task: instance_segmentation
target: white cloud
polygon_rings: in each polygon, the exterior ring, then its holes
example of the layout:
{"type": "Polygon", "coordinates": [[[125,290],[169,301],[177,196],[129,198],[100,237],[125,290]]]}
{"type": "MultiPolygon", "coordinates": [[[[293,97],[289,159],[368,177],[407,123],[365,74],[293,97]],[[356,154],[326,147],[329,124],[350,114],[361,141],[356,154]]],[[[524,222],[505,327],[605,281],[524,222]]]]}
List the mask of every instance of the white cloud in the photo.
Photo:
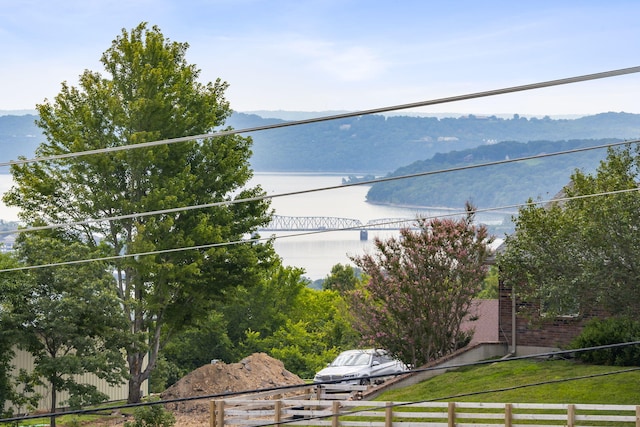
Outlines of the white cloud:
{"type": "Polygon", "coordinates": [[[385,71],[387,66],[371,48],[360,46],[344,46],[336,43],[310,40],[298,40],[285,45],[288,51],[293,55],[306,63],[306,67],[312,70],[320,71],[331,78],[346,82],[363,81],[377,77],[385,71]]]}

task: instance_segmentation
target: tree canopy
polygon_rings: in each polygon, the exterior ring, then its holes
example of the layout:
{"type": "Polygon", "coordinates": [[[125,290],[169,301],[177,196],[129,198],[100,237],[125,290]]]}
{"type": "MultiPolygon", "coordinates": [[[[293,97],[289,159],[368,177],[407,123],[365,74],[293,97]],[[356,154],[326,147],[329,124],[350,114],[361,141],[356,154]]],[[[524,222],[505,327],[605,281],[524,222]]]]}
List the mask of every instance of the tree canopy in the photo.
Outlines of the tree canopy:
{"type": "MultiPolygon", "coordinates": [[[[76,409],[82,406],[106,401],[108,397],[93,384],[83,381],[82,374],[91,373],[112,385],[123,383],[126,377],[125,363],[121,351],[125,341],[123,333],[127,325],[113,286],[113,278],[104,264],[94,262],[75,266],[62,265],[55,268],[41,268],[30,271],[21,280],[19,288],[10,294],[4,316],[14,330],[17,347],[28,351],[34,358],[34,368],[30,375],[34,382],[47,386],[50,400],[50,413],[55,412],[58,405],[58,392],[67,391],[70,399],[61,403],[76,409]]],[[[36,265],[74,260],[100,251],[79,242],[65,239],[63,233],[49,232],[36,235],[22,234],[19,238],[17,256],[25,263],[36,265]]],[[[55,427],[55,417],[51,417],[51,425],[55,427]]]]}
{"type": "Polygon", "coordinates": [[[42,157],[127,146],[128,149],[93,155],[72,156],[12,166],[15,185],[4,197],[5,204],[21,208],[21,218],[28,227],[38,223],[63,225],[67,238],[92,247],[105,246],[112,259],[108,268],[115,273],[113,288],[118,297],[131,334],[126,350],[129,369],[129,402],[138,402],[141,396],[141,386],[154,367],[159,349],[166,338],[205,315],[222,289],[240,284],[249,286],[258,279],[261,265],[269,265],[274,254],[272,245],[243,240],[270,219],[269,202],[260,198],[264,193],[260,187],[245,188],[252,174],[248,161],[251,154],[251,139],[233,135],[148,146],[144,143],[208,133],[223,126],[232,111],[223,95],[228,85],[220,80],[205,84],[198,82],[199,70],[185,60],[188,44],[167,40],[158,28],[143,23],[130,31],[124,30],[100,59],[108,76],[88,70],[81,75],[78,88],[64,83],[55,99],[38,105],[39,125],[47,140],[37,148],[37,156],[42,157]],[[254,198],[251,202],[233,203],[244,198],[254,198]]]}
{"type": "Polygon", "coordinates": [[[461,330],[461,324],[467,314],[473,299],[481,289],[487,269],[485,262],[490,253],[488,245],[492,239],[488,237],[486,227],[473,225],[473,208],[467,204],[468,213],[464,218],[457,220],[449,218],[418,219],[419,230],[402,229],[399,238],[375,239],[376,252],[352,259],[370,278],[367,284],[353,293],[352,312],[355,318],[354,325],[368,343],[388,350],[406,363],[419,366],[467,344],[469,336],[461,330]]]}
{"type": "Polygon", "coordinates": [[[303,378],[312,378],[316,371],[334,358],[340,350],[354,347],[359,339],[352,327],[346,299],[336,290],[318,290],[310,288],[308,280],[302,276],[302,269],[277,265],[266,272],[262,281],[251,289],[241,286],[225,291],[225,300],[201,323],[175,336],[163,351],[165,376],[164,380],[170,384],[188,372],[210,362],[214,358],[229,362],[239,360],[255,352],[265,352],[282,361],[287,369],[303,378]]]}
{"type": "Polygon", "coordinates": [[[640,196],[638,189],[640,158],[637,145],[627,145],[621,148],[609,150],[606,159],[601,162],[595,174],[587,174],[577,169],[557,201],[544,206],[533,203],[520,210],[516,220],[516,232],[505,240],[505,252],[497,258],[506,285],[515,287],[517,295],[526,301],[533,302],[546,316],[569,315],[592,315],[595,309],[613,315],[626,315],[637,316],[640,312],[640,287],[638,281],[640,266],[640,231],[637,226],[640,219],[640,196]]]}

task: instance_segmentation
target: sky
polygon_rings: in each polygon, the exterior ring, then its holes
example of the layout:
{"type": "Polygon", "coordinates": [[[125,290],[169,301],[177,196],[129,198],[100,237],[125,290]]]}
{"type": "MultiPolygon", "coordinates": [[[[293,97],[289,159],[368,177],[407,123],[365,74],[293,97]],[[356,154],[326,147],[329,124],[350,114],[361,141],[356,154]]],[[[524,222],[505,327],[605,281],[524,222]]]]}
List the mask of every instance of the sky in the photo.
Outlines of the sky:
{"type": "MultiPolygon", "coordinates": [[[[636,0],[554,0],[522,1],[334,0],[0,0],[0,110],[29,110],[60,92],[62,81],[77,87],[79,74],[88,69],[106,75],[99,59],[117,36],[143,22],[158,26],[168,40],[189,43],[186,60],[200,69],[202,83],[221,79],[230,85],[225,96],[234,110],[242,112],[269,110],[321,112],[366,110],[638,66],[640,62],[640,2],[636,0]]],[[[640,113],[640,73],[595,81],[408,110],[412,113],[508,114],[551,116],[595,114],[608,111],[640,113]]]]}

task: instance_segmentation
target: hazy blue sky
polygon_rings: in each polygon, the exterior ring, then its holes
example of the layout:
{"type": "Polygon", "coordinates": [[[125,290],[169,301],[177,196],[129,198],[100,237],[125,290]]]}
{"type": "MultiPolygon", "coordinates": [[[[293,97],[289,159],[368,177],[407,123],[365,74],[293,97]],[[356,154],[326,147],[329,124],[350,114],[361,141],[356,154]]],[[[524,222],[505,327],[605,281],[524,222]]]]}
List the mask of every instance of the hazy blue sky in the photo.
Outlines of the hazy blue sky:
{"type": "MultiPolygon", "coordinates": [[[[236,111],[271,110],[361,110],[525,84],[640,65],[640,0],[577,1],[425,1],[327,0],[321,1],[279,0],[0,0],[0,110],[31,109],[38,103],[57,94],[63,81],[75,86],[83,70],[103,71],[98,59],[124,27],[129,30],[143,21],[159,26],[166,38],[191,44],[186,59],[200,68],[203,82],[220,78],[231,84],[226,96],[236,111]]],[[[426,108],[421,111],[431,112],[549,114],[589,114],[607,111],[640,112],[640,73],[606,80],[426,108]]]]}

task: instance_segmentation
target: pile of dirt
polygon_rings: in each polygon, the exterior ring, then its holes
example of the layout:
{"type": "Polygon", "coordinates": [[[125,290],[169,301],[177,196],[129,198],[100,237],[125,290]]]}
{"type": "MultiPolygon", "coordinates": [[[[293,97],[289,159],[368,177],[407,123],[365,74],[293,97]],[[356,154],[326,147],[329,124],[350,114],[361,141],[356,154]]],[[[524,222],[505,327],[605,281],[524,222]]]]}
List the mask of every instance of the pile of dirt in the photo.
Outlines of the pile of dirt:
{"type": "MultiPolygon", "coordinates": [[[[218,362],[203,366],[191,372],[161,394],[161,400],[167,400],[248,391],[301,384],[305,383],[302,379],[286,370],[282,362],[263,353],[256,353],[236,363],[228,364],[218,362]]],[[[209,399],[200,399],[167,404],[166,407],[177,416],[182,415],[197,416],[209,413],[209,399]]]]}
{"type": "MultiPolygon", "coordinates": [[[[163,400],[186,398],[247,391],[305,384],[303,380],[285,369],[282,362],[263,353],[256,353],[236,363],[228,364],[219,362],[203,366],[188,374],[162,393],[159,397],[163,400]]],[[[198,427],[210,425],[209,403],[211,399],[195,399],[189,401],[165,404],[165,407],[172,412],[176,420],[175,427],[198,427]]],[[[91,421],[91,427],[121,427],[127,420],[132,421],[131,417],[108,417],[102,420],[91,421]]]]}

